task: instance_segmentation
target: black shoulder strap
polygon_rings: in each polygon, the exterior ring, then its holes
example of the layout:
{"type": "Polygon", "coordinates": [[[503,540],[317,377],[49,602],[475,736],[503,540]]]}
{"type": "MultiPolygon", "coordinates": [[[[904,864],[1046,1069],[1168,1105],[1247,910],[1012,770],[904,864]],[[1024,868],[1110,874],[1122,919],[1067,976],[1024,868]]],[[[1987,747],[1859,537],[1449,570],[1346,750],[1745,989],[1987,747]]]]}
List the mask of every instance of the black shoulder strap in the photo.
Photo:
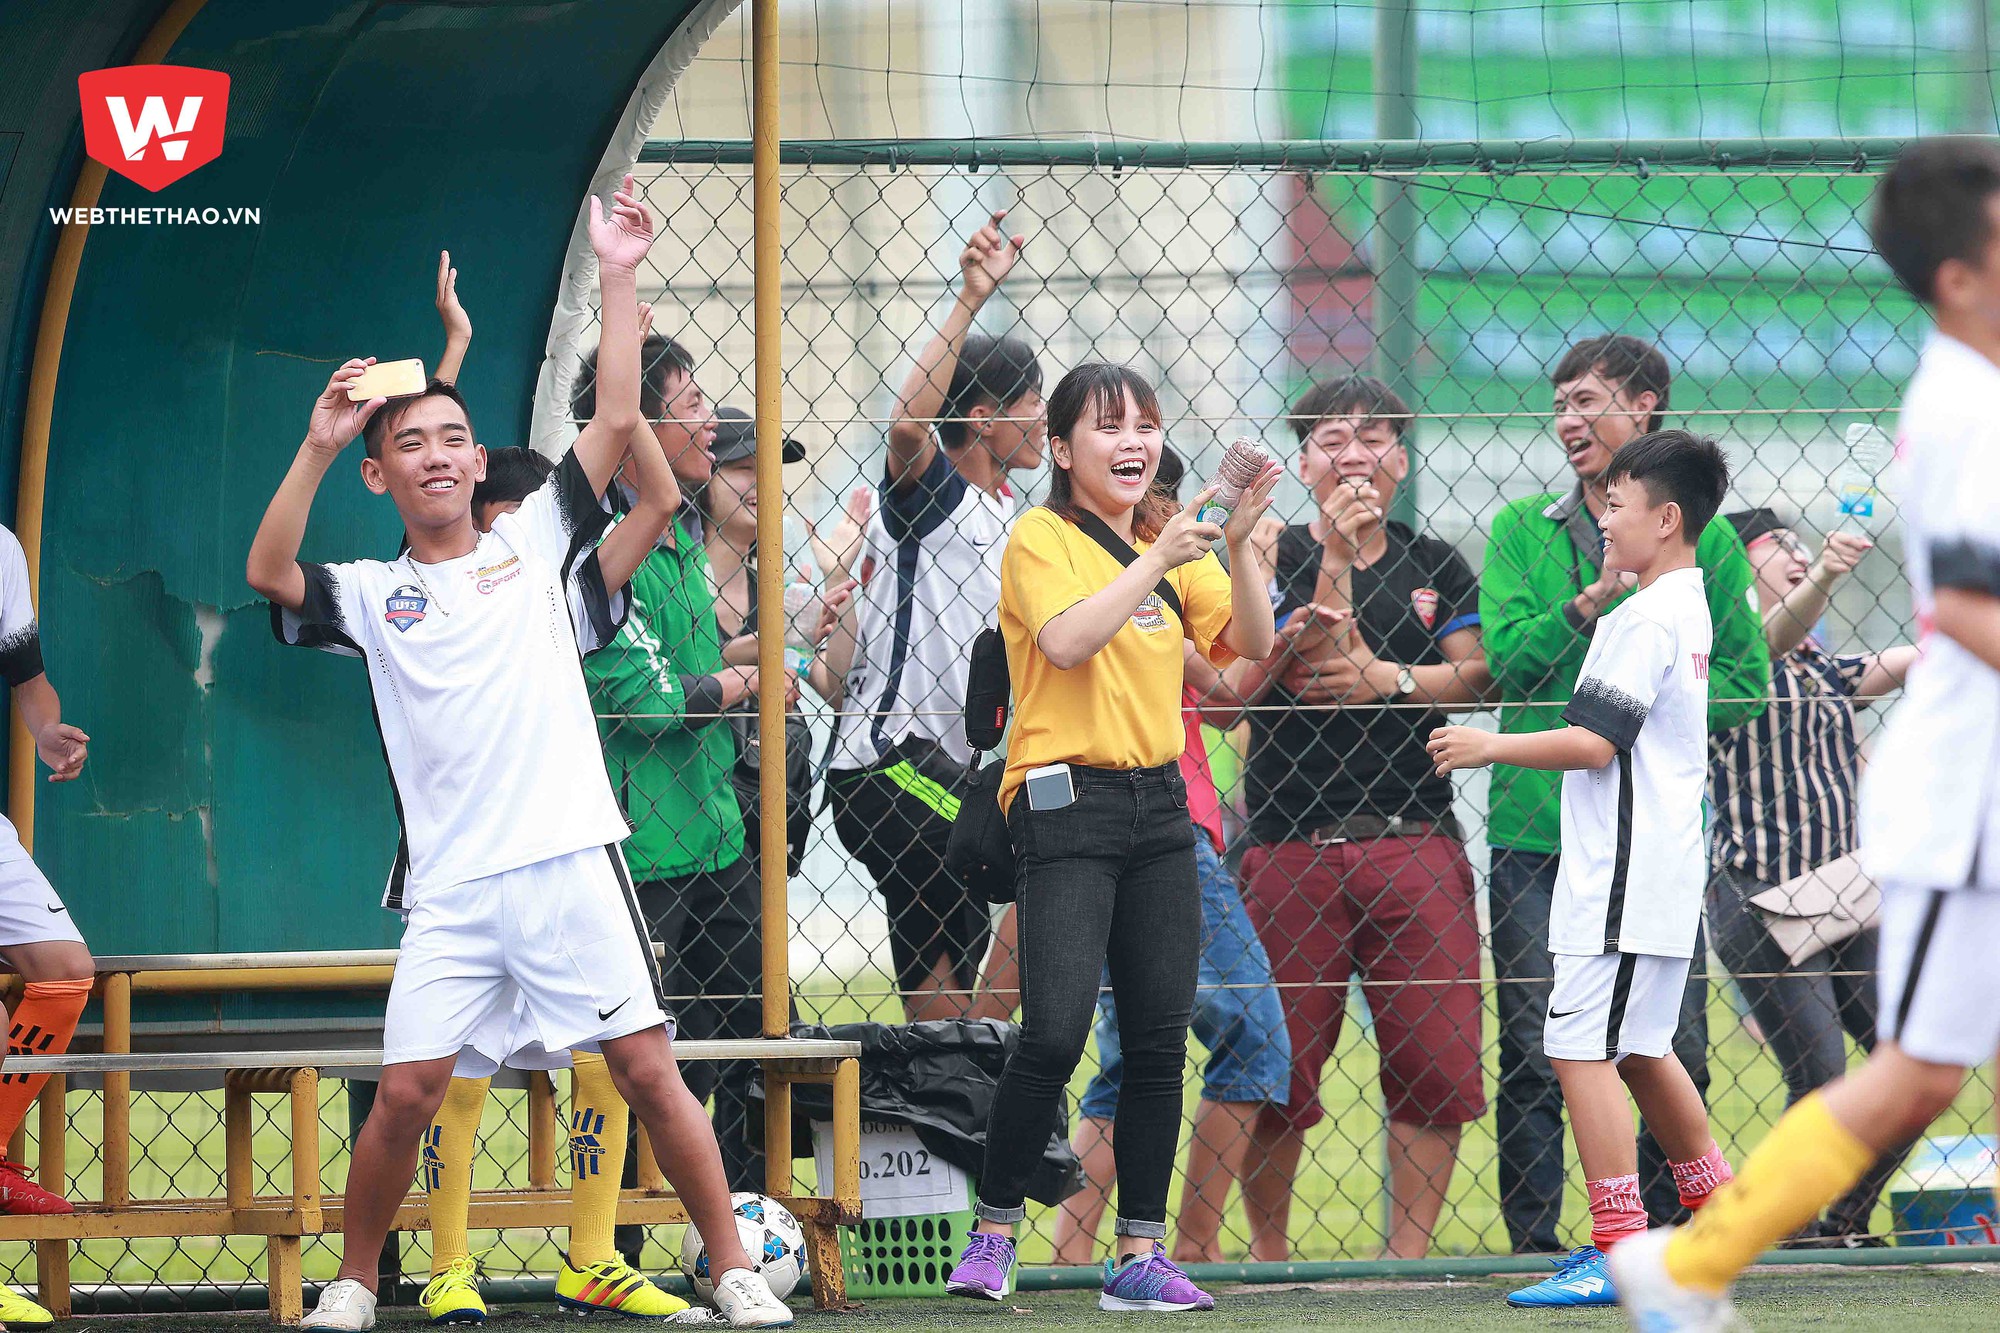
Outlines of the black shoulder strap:
{"type": "MultiPolygon", "coordinates": [[[[1126,541],[1113,532],[1099,516],[1083,510],[1075,521],[1077,526],[1123,565],[1129,567],[1138,557],[1138,552],[1126,541]]],[[[1186,614],[1177,593],[1167,578],[1163,577],[1156,586],[1155,592],[1185,625],[1186,614]]]]}

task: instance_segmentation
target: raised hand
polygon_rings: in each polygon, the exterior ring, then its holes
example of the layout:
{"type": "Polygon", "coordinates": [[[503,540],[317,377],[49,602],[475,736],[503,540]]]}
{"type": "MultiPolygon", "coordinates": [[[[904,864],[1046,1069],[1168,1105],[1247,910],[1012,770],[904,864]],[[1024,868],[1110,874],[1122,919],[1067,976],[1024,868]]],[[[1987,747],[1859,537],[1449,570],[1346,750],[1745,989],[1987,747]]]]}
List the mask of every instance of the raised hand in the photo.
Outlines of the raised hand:
{"type": "Polygon", "coordinates": [[[1378,488],[1366,481],[1350,482],[1343,481],[1319,507],[1326,532],[1323,545],[1330,554],[1351,563],[1357,556],[1365,530],[1380,521],[1384,513],[1378,488]]]}
{"type": "Polygon", "coordinates": [[[862,486],[850,492],[840,520],[829,538],[822,538],[816,525],[809,519],[805,520],[806,531],[820,569],[829,576],[839,572],[853,573],[855,559],[858,555],[873,507],[874,490],[862,486]]]}
{"type": "Polygon", "coordinates": [[[605,213],[598,198],[593,194],[589,201],[588,227],[591,244],[601,267],[636,271],[654,240],[654,224],[650,212],[637,195],[634,175],[626,173],[620,190],[613,193],[610,211],[605,213]]]}
{"type": "Polygon", "coordinates": [[[831,584],[822,589],[820,613],[807,638],[816,647],[825,643],[839,623],[841,617],[852,600],[858,585],[854,579],[847,579],[835,584],[831,584]]]}
{"type": "Polygon", "coordinates": [[[1208,553],[1224,536],[1224,527],[1201,521],[1196,517],[1202,507],[1216,495],[1217,488],[1211,485],[1198,494],[1185,509],[1176,512],[1167,520],[1148,553],[1157,553],[1168,570],[1191,562],[1208,553]]]}
{"type": "Polygon", "coordinates": [[[61,722],[52,722],[41,729],[36,738],[37,751],[43,763],[52,770],[47,780],[51,782],[64,782],[73,780],[78,776],[87,756],[88,736],[78,728],[61,722]]]}
{"type": "Polygon", "coordinates": [[[469,316],[460,301],[456,289],[457,269],[452,267],[449,251],[441,251],[438,269],[435,303],[448,342],[469,342],[473,331],[469,316]]]}
{"type": "Polygon", "coordinates": [[[1874,545],[1873,541],[1862,535],[1844,532],[1833,532],[1827,536],[1825,544],[1809,571],[1816,583],[1827,585],[1850,573],[1874,545]]]}
{"type": "Polygon", "coordinates": [[[377,397],[359,403],[351,400],[348,393],[348,385],[376,362],[374,357],[350,359],[332,373],[326,388],[316,400],[310,414],[305,444],[315,452],[328,457],[336,455],[360,433],[367,422],[386,402],[387,398],[377,397]]]}
{"type": "Polygon", "coordinates": [[[990,214],[990,220],[969,239],[959,261],[966,297],[982,302],[993,293],[1014,267],[1025,244],[1026,234],[1006,236],[1000,227],[1007,215],[1007,209],[990,214]]]}

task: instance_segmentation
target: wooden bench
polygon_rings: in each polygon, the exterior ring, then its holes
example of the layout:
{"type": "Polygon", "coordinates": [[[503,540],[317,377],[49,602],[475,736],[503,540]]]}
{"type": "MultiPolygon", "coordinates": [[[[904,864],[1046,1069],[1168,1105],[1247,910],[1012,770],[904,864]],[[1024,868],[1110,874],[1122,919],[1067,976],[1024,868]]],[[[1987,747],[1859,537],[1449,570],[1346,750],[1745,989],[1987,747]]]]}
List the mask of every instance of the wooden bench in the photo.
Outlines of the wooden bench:
{"type": "MultiPolygon", "coordinates": [[[[70,1315],[69,1241],[98,1238],[265,1236],[270,1315],[278,1323],[295,1324],[303,1317],[302,1238],[341,1231],[342,1201],[322,1197],[319,1094],[321,1071],[377,1071],[381,1052],[348,1048],[286,1051],[115,1053],[8,1058],[7,1071],[50,1075],[41,1099],[38,1178],[45,1188],[64,1194],[67,1183],[66,1075],[95,1074],[105,1076],[104,1199],[80,1202],[71,1216],[0,1217],[0,1239],[37,1242],[39,1299],[60,1318],[70,1315]],[[224,1086],[225,1194],[219,1199],[130,1199],[129,1082],[133,1072],[220,1071],[224,1086]],[[289,1098],[289,1194],[256,1193],[252,1098],[263,1093],[289,1098]]],[[[678,1060],[757,1060],[773,1092],[794,1083],[830,1083],[835,1091],[835,1181],[820,1183],[816,1197],[797,1193],[789,1150],[770,1154],[767,1190],[797,1216],[806,1235],[814,1296],[821,1307],[843,1304],[846,1292],[833,1227],[859,1221],[859,1044],[832,1040],[755,1039],[677,1042],[678,1060]]],[[[475,1228],[565,1226],[569,1215],[569,1191],[554,1188],[551,1146],[549,1171],[531,1170],[529,1189],[474,1192],[469,1225],[475,1228]]],[[[619,1221],[650,1224],[685,1222],[688,1217],[646,1152],[642,1152],[640,1187],[622,1193],[619,1221]]],[[[791,1143],[791,1097],[766,1096],[766,1142],[791,1143]]],[[[428,1206],[420,1195],[397,1214],[397,1229],[428,1229],[428,1206]]],[[[114,1037],[107,1013],[107,1046],[114,1037]]]]}

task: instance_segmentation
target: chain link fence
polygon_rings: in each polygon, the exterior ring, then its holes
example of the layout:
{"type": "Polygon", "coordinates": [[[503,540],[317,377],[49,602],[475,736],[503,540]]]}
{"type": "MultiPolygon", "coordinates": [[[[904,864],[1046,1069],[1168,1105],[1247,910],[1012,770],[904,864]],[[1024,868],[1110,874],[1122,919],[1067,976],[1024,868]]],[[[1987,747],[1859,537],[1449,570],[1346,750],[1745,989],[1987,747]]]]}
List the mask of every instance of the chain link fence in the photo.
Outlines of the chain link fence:
{"type": "MultiPolygon", "coordinates": [[[[1865,426],[1887,427],[1921,340],[1922,317],[1873,257],[1860,218],[1892,144],[1258,145],[922,142],[786,144],[783,177],[784,422],[803,455],[786,467],[787,562],[812,583],[841,568],[866,584],[897,578],[881,487],[900,385],[953,302],[965,239],[1001,209],[1023,253],[971,327],[1030,347],[1046,386],[1089,359],[1132,364],[1159,388],[1168,442],[1205,479],[1232,437],[1256,438],[1287,464],[1275,594],[1317,537],[1309,458],[1287,414],[1312,384],[1375,371],[1409,397],[1408,472],[1390,512],[1431,540],[1431,565],[1356,579],[1360,660],[1414,643],[1432,664],[1494,651],[1488,540],[1503,508],[1532,496],[1536,513],[1576,482],[1553,416],[1552,369],[1574,341],[1616,332],[1653,343],[1673,373],[1665,420],[1721,439],[1735,475],[1727,509],[1774,511],[1738,576],[1746,603],[1787,594],[1792,553],[1832,590],[1812,619],[1804,690],[1771,684],[1718,701],[1742,716],[1779,708],[1812,752],[1787,751],[1770,791],[1712,790],[1797,860],[1816,814],[1848,800],[1856,752],[1895,704],[1851,697],[1912,633],[1891,489],[1871,518],[1843,513],[1843,494],[1874,480],[1865,426]],[[1378,204],[1393,195],[1415,202],[1414,242],[1397,256],[1373,253],[1378,204]],[[1388,311],[1377,279],[1392,259],[1415,269],[1415,301],[1388,311]],[[1820,557],[1836,531],[1874,541],[1847,573],[1820,557]],[[1400,321],[1414,351],[1384,365],[1381,332],[1400,321]]],[[[1484,772],[1460,777],[1438,803],[1406,745],[1439,720],[1427,705],[1388,702],[1366,672],[1343,699],[1303,686],[1209,707],[1199,734],[1220,798],[1200,1042],[1191,1045],[1176,1218],[1196,1260],[1501,1254],[1579,1237],[1587,1209],[1547,1083],[1502,1066],[1507,1022],[1538,1050],[1548,957],[1508,941],[1534,932],[1524,856],[1496,875],[1496,794],[1484,772]]],[[[962,927],[897,920],[828,807],[842,682],[816,672],[801,691],[794,726],[790,965],[799,1020],[829,1023],[1008,1011],[1007,922],[999,912],[962,927]]],[[[755,1035],[756,834],[735,835],[754,807],[754,697],[662,688],[674,707],[600,705],[611,751],[670,759],[667,797],[617,782],[634,822],[683,845],[705,884],[662,924],[683,961],[677,1003],[686,1036],[755,1035]]],[[[1795,966],[1763,947],[1749,870],[1711,888],[1708,955],[1697,959],[1682,1054],[1701,1061],[1719,1142],[1740,1159],[1795,1096],[1867,1031],[1870,954],[1850,939],[1795,966]]],[[[753,407],[748,144],[655,140],[639,171],[663,234],[640,286],[714,406],[753,407]]],[[[137,1090],[133,1100],[134,1196],[221,1194],[221,1094],[137,1090]]],[[[718,646],[751,621],[755,479],[727,461],[694,495],[709,578],[683,590],[718,646]]],[[[259,1279],[262,1241],[102,1240],[75,1246],[75,1281],[224,1287],[259,1279]]],[[[475,1180],[481,1188],[528,1183],[527,1097],[499,1088],[488,1102],[475,1180]]],[[[1024,1260],[1087,1261],[1102,1248],[1095,1184],[1060,1208],[1031,1207],[1024,1260]]],[[[562,1236],[525,1229],[471,1238],[493,1276],[552,1273],[562,1236]]],[[[962,588],[883,595],[928,635],[993,617],[962,588]]],[[[322,1100],[328,1191],[344,1181],[350,1108],[333,1084],[322,1100]]],[[[1935,1134],[1978,1133],[1994,1097],[1983,1072],[1935,1134]]],[[[721,659],[676,660],[686,645],[654,644],[658,680],[728,674],[721,659]]],[[[1901,1230],[1885,1200],[1860,1199],[1837,1224],[1876,1238],[1901,1230]]],[[[1552,828],[1552,809],[1514,809],[1505,835],[1519,854],[1546,852],[1523,827],[1552,828]]],[[[873,719],[895,734],[915,714],[950,722],[954,707],[893,701],[873,719]]],[[[78,1147],[97,1143],[98,1095],[77,1090],[69,1100],[78,1147]]],[[[1044,493],[1047,466],[1012,471],[1005,503],[1018,511],[1044,493]]],[[[1071,1091],[1103,1111],[1096,1038],[1071,1091]]],[[[1096,1129],[1071,1120],[1094,1176],[1107,1169],[1096,1129]]],[[[307,1277],[331,1274],[337,1246],[308,1242],[307,1277]]],[[[265,1101],[260,1138],[283,1139],[283,1103],[265,1101]]],[[[674,1261],[673,1237],[645,1251],[653,1269],[674,1261]]],[[[908,890],[935,904],[962,891],[932,884],[908,890]]],[[[1496,725],[1492,699],[1468,712],[1475,726],[1496,725]]],[[[685,880],[647,900],[668,912],[685,880]]]]}

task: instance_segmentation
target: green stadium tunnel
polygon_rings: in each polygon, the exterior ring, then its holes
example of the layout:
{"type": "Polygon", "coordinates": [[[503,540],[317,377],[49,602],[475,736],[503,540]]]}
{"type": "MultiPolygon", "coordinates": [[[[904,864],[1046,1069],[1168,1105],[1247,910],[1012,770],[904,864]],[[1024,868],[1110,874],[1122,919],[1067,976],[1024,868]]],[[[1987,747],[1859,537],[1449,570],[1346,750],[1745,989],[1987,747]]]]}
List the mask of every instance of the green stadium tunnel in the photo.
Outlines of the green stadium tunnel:
{"type": "MultiPolygon", "coordinates": [[[[63,788],[32,781],[32,847],[102,954],[353,948],[392,945],[397,922],[372,904],[395,850],[396,826],[360,671],[314,654],[279,652],[241,570],[263,504],[292,457],[311,399],[348,355],[435,359],[440,337],[430,297],[438,250],[449,247],[477,304],[478,342],[462,380],[485,443],[524,442],[581,203],[615,141],[637,151],[645,106],[733,5],[729,0],[588,0],[569,4],[112,2],[0,8],[0,326],[7,340],[0,389],[0,487],[38,565],[46,657],[70,718],[93,736],[85,779],[63,788]],[[227,71],[233,83],[222,157],[155,195],[113,174],[94,201],[105,207],[258,208],[258,225],[95,225],[83,236],[72,289],[51,208],[90,201],[75,79],[82,71],[143,61],[227,71]],[[46,421],[46,497],[36,503],[39,406],[46,421]]],[[[325,559],[396,549],[394,512],[360,488],[352,460],[342,460],[317,504],[307,555],[325,559]]]]}

